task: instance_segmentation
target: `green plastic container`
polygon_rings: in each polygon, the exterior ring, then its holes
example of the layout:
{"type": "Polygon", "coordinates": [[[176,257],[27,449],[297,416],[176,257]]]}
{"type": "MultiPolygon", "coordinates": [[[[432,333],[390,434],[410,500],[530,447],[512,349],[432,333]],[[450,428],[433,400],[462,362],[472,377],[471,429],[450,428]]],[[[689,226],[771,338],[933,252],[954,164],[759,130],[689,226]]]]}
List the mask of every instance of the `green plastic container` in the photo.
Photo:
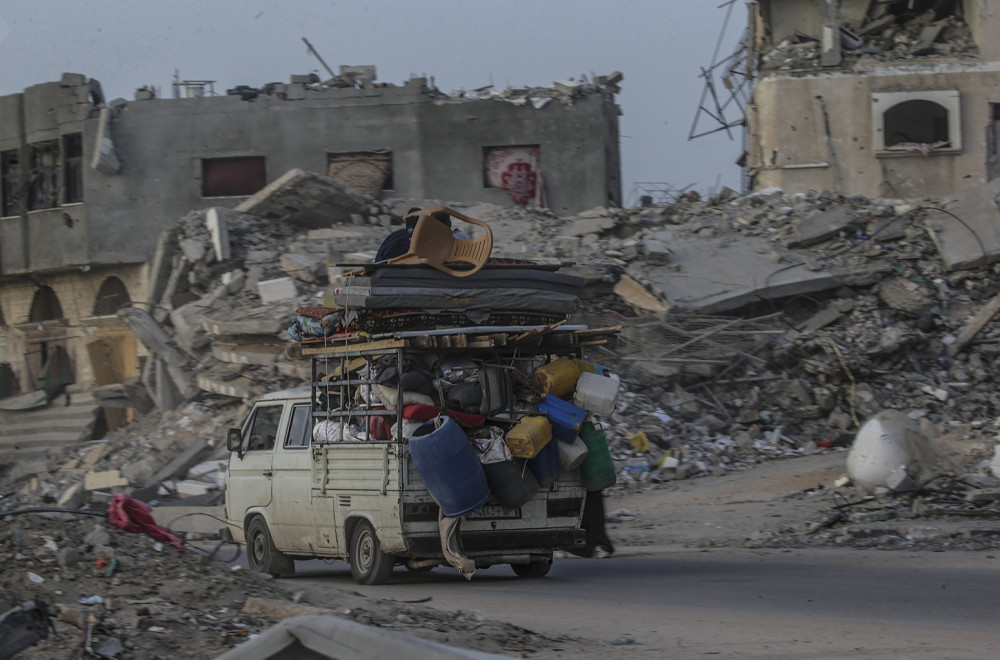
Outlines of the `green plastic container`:
{"type": "Polygon", "coordinates": [[[616,471],[610,453],[605,434],[601,426],[587,420],[581,425],[580,437],[590,451],[580,467],[580,472],[583,483],[588,491],[600,491],[616,484],[616,471]]]}

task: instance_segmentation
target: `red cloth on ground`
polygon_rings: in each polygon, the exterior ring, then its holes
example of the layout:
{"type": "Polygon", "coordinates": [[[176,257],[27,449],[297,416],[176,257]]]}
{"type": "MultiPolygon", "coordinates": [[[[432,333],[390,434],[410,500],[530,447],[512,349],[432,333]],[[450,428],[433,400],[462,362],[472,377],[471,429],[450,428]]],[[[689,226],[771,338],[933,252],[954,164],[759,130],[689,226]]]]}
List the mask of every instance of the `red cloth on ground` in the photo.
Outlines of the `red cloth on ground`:
{"type": "Polygon", "coordinates": [[[118,493],[114,497],[108,509],[107,514],[109,521],[118,527],[126,531],[136,533],[145,533],[157,540],[167,542],[180,549],[186,548],[183,543],[171,530],[156,523],[147,504],[124,493],[118,493]]]}

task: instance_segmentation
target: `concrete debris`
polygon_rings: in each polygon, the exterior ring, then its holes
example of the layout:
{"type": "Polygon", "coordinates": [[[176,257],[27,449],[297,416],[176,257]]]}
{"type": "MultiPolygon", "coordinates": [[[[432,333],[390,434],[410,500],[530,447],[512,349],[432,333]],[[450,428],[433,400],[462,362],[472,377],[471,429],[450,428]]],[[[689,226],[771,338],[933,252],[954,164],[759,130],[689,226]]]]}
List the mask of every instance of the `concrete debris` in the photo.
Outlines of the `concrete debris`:
{"type": "MultiPolygon", "coordinates": [[[[822,487],[815,501],[821,528],[786,530],[739,542],[755,546],[822,544],[877,545],[916,532],[928,544],[934,536],[926,529],[864,537],[861,528],[887,530],[888,514],[980,523],[1000,517],[996,502],[973,493],[999,487],[994,449],[1000,406],[994,375],[1000,355],[1000,326],[991,303],[1000,293],[1000,270],[981,258],[959,271],[945,258],[953,235],[936,228],[929,242],[927,225],[941,222],[937,200],[907,207],[821,192],[789,196],[773,191],[703,200],[688,196],[664,207],[596,210],[561,218],[546,210],[451,203],[458,211],[488,222],[495,237],[493,255],[555,262],[587,281],[574,323],[623,326],[618,344],[588,354],[622,379],[616,409],[602,419],[620,480],[608,497],[673,488],[682,480],[733,473],[771,461],[847,450],[865,420],[893,410],[899,424],[945,448],[925,455],[920,467],[900,460],[879,480],[822,487]],[[945,486],[949,493],[972,493],[959,514],[935,500],[945,486]],[[642,452],[629,440],[641,430],[649,443],[642,452]],[[833,508],[846,499],[861,502],[848,512],[833,508]]],[[[302,385],[309,380],[308,364],[285,333],[297,307],[320,305],[342,281],[339,265],[367,261],[410,206],[426,207],[438,200],[389,200],[377,204],[298,172],[272,191],[280,199],[298,190],[291,212],[265,194],[243,211],[192,211],[165,233],[149,276],[161,293],[150,312],[137,305],[118,312],[149,352],[140,384],[157,408],[94,443],[69,445],[42,461],[0,467],[5,494],[0,511],[57,500],[67,507],[103,505],[122,490],[156,505],[157,512],[179,502],[210,511],[220,505],[225,429],[240,425],[248,401],[267,391],[302,385]],[[309,265],[310,279],[288,274],[292,263],[309,265]]],[[[174,605],[149,596],[163,585],[122,576],[120,599],[152,600],[107,617],[180,630],[174,605]]],[[[233,609],[227,626],[192,614],[216,638],[235,644],[235,631],[264,624],[233,609]]],[[[83,544],[67,526],[59,547],[81,547],[83,567],[92,561],[85,546],[106,547],[111,541],[83,544]]],[[[964,221],[973,228],[990,224],[994,209],[969,205],[964,221]]],[[[15,529],[33,534],[28,518],[18,517],[18,525],[0,525],[0,543],[15,543],[15,529]]],[[[109,623],[108,635],[138,649],[145,639],[109,623]]],[[[248,582],[234,574],[214,587],[222,599],[232,584],[246,594],[248,582]]],[[[122,541],[115,549],[146,562],[146,550],[122,541]]],[[[960,544],[976,546],[991,537],[964,529],[960,544]]],[[[64,621],[81,615],[75,604],[60,615],[64,621]]],[[[79,577],[81,592],[100,593],[98,588],[79,577]]],[[[26,555],[24,568],[36,568],[34,555],[26,555]]],[[[184,532],[205,538],[212,529],[184,532]]],[[[0,572],[0,584],[18,572],[0,572]]]]}
{"type": "MultiPolygon", "coordinates": [[[[851,67],[866,62],[891,62],[908,61],[923,57],[965,57],[976,55],[979,51],[969,26],[955,14],[940,16],[935,20],[935,8],[921,14],[886,4],[877,5],[878,10],[859,19],[856,12],[845,12],[845,24],[838,26],[823,26],[824,30],[833,34],[839,28],[838,38],[817,34],[805,34],[799,31],[795,35],[770,45],[771,50],[762,55],[762,70],[811,69],[832,66],[851,67]]],[[[941,3],[941,12],[947,12],[946,3],[941,3]]]]}
{"type": "Polygon", "coordinates": [[[374,201],[370,198],[332,179],[315,173],[294,169],[281,176],[235,207],[235,210],[262,218],[281,221],[308,228],[319,228],[334,224],[351,223],[353,214],[367,214],[374,201]]]}

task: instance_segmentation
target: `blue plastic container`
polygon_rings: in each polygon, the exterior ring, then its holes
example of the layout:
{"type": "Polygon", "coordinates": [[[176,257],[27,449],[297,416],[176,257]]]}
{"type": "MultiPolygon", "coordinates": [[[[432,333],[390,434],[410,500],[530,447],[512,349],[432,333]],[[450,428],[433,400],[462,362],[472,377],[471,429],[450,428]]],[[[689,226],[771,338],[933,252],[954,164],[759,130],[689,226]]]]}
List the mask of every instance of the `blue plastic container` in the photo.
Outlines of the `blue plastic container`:
{"type": "Polygon", "coordinates": [[[543,488],[547,488],[557,481],[560,475],[559,457],[558,446],[556,442],[548,442],[535,457],[527,460],[529,470],[534,474],[539,486],[543,488]]]}
{"type": "Polygon", "coordinates": [[[414,464],[432,497],[446,517],[458,517],[470,512],[485,503],[491,494],[484,471],[473,446],[457,423],[450,418],[436,418],[445,420],[436,430],[432,420],[416,429],[410,439],[409,445],[414,464]]]}
{"type": "Polygon", "coordinates": [[[552,426],[553,435],[560,440],[571,444],[575,442],[584,421],[587,415],[587,411],[551,395],[544,395],[538,406],[539,411],[547,416],[552,426]]]}

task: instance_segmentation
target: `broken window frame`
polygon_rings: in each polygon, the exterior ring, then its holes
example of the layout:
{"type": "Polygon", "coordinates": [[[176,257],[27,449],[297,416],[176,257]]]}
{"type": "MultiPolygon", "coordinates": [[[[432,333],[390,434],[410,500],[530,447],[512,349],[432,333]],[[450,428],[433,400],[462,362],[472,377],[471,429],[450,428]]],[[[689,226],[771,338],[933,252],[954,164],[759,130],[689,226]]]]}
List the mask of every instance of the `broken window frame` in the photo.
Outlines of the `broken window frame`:
{"type": "Polygon", "coordinates": [[[266,157],[258,155],[246,156],[204,157],[200,159],[201,193],[202,198],[229,197],[244,197],[252,195],[262,189],[267,184],[266,167],[266,157]]]}
{"type": "Polygon", "coordinates": [[[60,204],[60,148],[59,139],[36,143],[29,146],[28,210],[39,210],[57,208],[60,204]]]}
{"type": "Polygon", "coordinates": [[[348,151],[326,152],[326,161],[327,173],[330,165],[343,159],[355,159],[362,160],[368,157],[373,159],[377,158],[381,160],[387,157],[389,167],[385,178],[380,189],[382,191],[391,191],[395,190],[394,179],[394,171],[393,154],[391,150],[387,149],[372,149],[374,150],[356,151],[348,151]]]}
{"type": "Polygon", "coordinates": [[[21,199],[21,169],[20,154],[18,149],[0,151],[0,199],[0,217],[15,216],[20,213],[21,199]]]}
{"type": "Polygon", "coordinates": [[[80,203],[84,201],[83,174],[83,139],[81,133],[62,135],[63,151],[64,191],[63,200],[64,204],[80,203]]]}
{"type": "Polygon", "coordinates": [[[922,156],[936,154],[949,154],[960,153],[963,147],[961,125],[961,95],[957,89],[899,92],[876,92],[871,94],[872,104],[873,150],[876,156],[922,156]],[[944,109],[947,126],[947,134],[943,140],[938,140],[932,143],[920,143],[916,142],[885,144],[892,128],[886,126],[886,115],[901,104],[918,101],[931,103],[944,109]]]}

